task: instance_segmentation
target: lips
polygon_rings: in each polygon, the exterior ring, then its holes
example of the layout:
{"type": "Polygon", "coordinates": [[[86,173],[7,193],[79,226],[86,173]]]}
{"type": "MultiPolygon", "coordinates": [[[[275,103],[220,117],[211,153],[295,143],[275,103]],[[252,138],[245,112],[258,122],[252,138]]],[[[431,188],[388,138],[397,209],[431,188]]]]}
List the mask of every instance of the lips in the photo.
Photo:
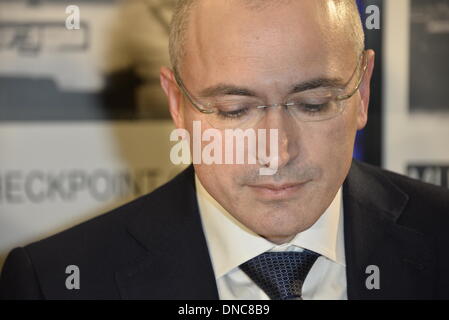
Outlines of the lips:
{"type": "Polygon", "coordinates": [[[288,184],[265,184],[255,185],[251,185],[251,187],[257,188],[261,188],[270,189],[276,191],[288,189],[297,186],[301,184],[299,183],[290,183],[288,184]]]}
{"type": "Polygon", "coordinates": [[[250,189],[255,192],[257,196],[267,200],[278,200],[290,198],[296,195],[299,190],[302,189],[307,182],[302,183],[294,183],[272,184],[267,184],[249,185],[250,189]]]}

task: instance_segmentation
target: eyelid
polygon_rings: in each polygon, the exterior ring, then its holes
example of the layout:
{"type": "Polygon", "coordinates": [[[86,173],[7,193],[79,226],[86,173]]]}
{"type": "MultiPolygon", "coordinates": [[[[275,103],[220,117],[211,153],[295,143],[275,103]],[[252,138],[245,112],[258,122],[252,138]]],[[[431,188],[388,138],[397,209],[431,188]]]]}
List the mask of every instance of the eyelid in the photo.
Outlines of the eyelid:
{"type": "MultiPolygon", "coordinates": [[[[209,102],[204,104],[213,107],[214,105],[218,108],[223,107],[242,104],[242,105],[246,104],[251,105],[256,108],[261,108],[261,109],[269,107],[269,105],[263,102],[263,100],[256,97],[244,96],[234,96],[223,99],[222,97],[216,97],[209,102]]],[[[284,98],[284,104],[290,103],[292,99],[303,97],[314,98],[313,93],[317,93],[324,92],[330,93],[329,95],[321,96],[323,95],[315,96],[317,98],[327,97],[332,98],[336,97],[344,92],[344,88],[334,87],[320,87],[303,91],[289,95],[285,100],[284,98]]]]}

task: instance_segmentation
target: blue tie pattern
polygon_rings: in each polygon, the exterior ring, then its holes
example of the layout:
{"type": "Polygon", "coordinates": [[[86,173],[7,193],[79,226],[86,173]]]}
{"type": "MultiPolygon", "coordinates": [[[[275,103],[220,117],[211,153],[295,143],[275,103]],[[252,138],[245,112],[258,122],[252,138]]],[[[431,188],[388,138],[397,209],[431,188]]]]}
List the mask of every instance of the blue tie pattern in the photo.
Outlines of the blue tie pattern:
{"type": "Polygon", "coordinates": [[[302,286],[309,271],[319,256],[319,254],[305,249],[303,252],[266,252],[242,264],[240,267],[272,300],[302,300],[302,286]]]}

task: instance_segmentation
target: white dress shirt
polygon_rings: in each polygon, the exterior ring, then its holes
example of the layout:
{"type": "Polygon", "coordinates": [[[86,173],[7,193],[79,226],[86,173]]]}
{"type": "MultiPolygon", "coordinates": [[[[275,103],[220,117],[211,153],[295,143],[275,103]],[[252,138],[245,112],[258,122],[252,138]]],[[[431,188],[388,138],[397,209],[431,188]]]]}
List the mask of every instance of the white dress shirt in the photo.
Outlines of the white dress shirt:
{"type": "Polygon", "coordinates": [[[341,188],[332,203],[315,224],[308,229],[296,235],[294,239],[287,243],[281,245],[277,245],[256,234],[244,226],[225,210],[205,189],[195,175],[195,180],[200,214],[217,283],[220,300],[235,300],[239,299],[258,300],[269,300],[269,297],[238,267],[243,263],[267,251],[301,251],[305,248],[321,255],[312,267],[303,285],[302,296],[303,300],[330,300],[347,299],[346,272],[343,231],[343,220],[342,193],[341,188]]]}

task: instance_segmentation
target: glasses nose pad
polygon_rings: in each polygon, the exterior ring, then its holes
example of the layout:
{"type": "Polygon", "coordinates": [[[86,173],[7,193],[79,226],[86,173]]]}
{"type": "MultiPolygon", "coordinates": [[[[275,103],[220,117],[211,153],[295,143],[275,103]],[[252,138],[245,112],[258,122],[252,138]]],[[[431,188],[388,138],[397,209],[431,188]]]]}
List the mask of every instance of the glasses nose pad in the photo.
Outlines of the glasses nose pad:
{"type": "Polygon", "coordinates": [[[260,106],[256,108],[256,109],[258,113],[257,121],[253,124],[255,125],[259,125],[262,120],[266,118],[266,113],[268,110],[269,109],[280,108],[284,107],[287,108],[287,105],[283,103],[276,103],[276,104],[260,106]]]}

